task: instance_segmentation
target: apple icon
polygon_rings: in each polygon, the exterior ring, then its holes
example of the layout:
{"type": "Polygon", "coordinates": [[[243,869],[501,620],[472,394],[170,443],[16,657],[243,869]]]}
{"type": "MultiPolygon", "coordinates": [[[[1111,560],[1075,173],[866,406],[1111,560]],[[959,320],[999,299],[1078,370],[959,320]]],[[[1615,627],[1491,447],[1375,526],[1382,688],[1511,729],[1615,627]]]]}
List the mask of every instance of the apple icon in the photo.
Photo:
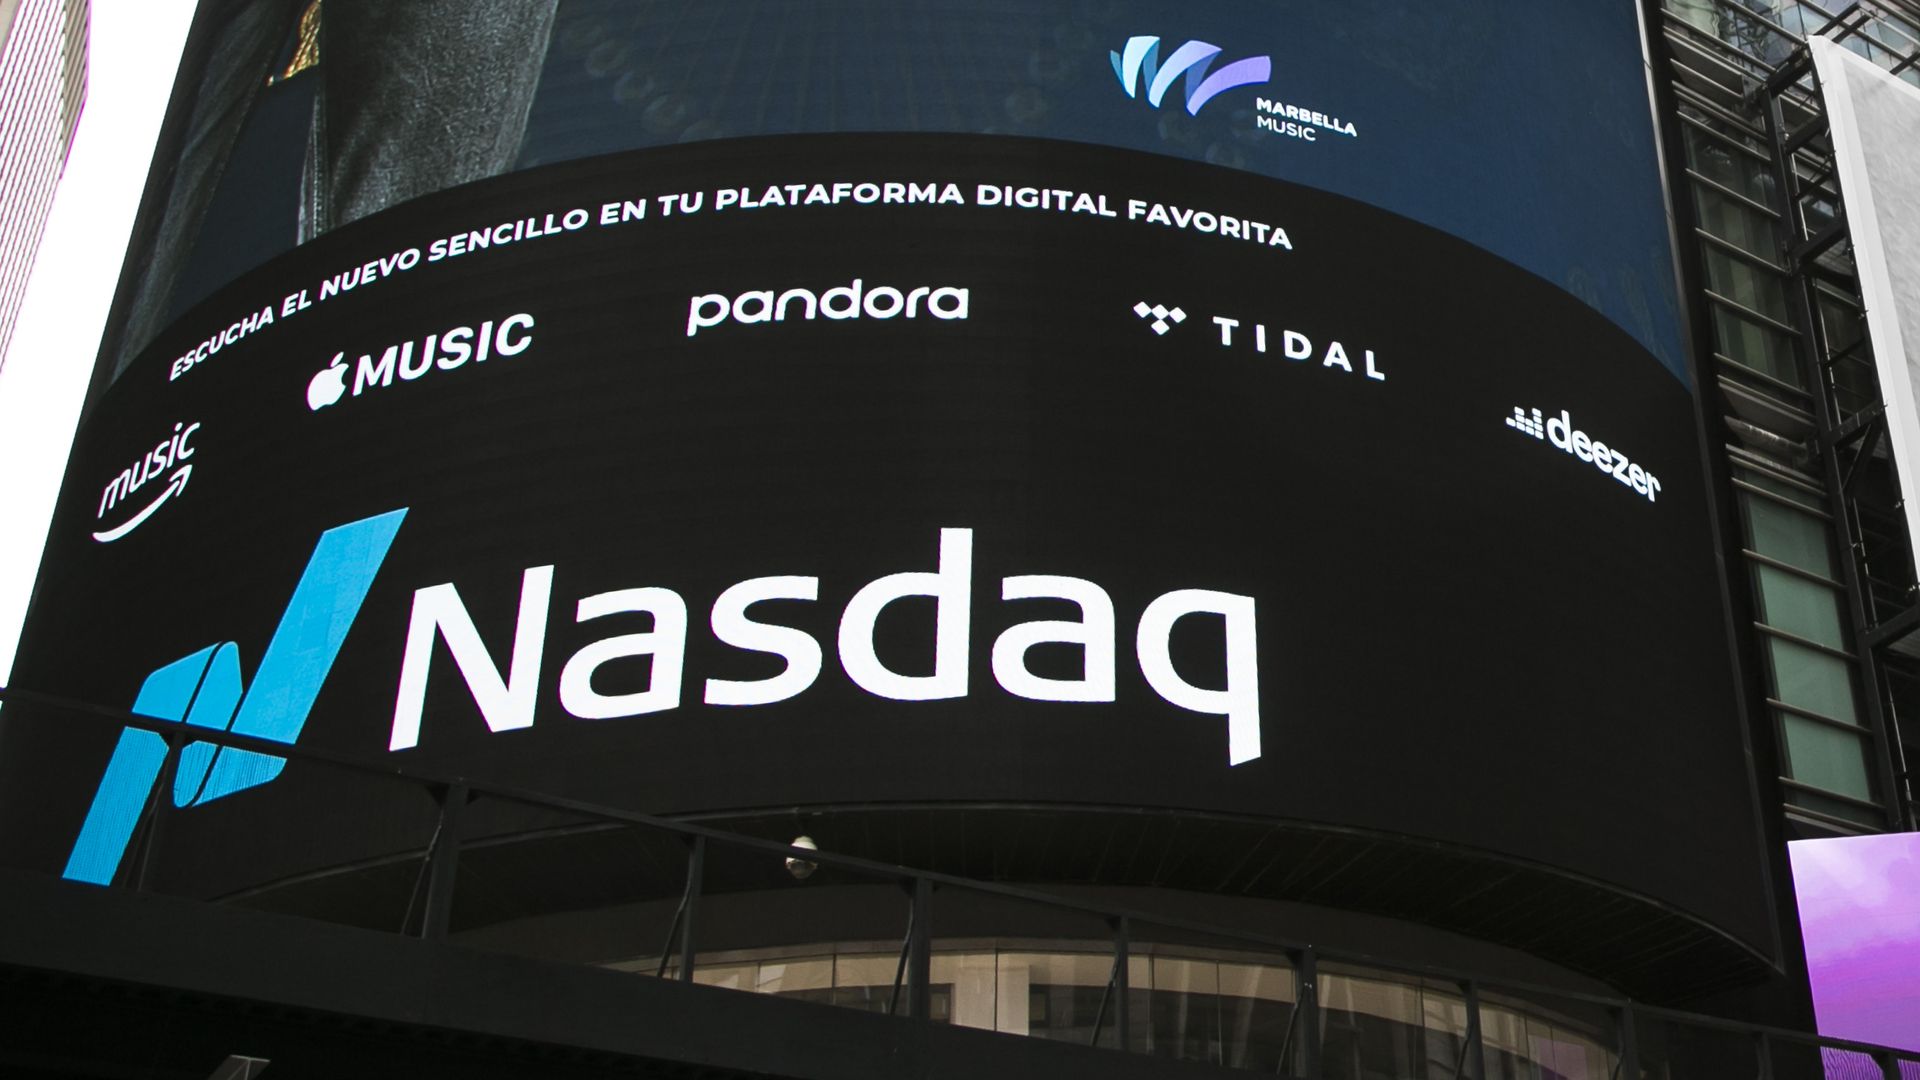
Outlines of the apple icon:
{"type": "Polygon", "coordinates": [[[347,369],[344,363],[344,353],[337,353],[327,368],[323,369],[312,378],[307,389],[306,396],[310,410],[317,411],[322,408],[335,404],[346,392],[345,378],[347,369]]]}

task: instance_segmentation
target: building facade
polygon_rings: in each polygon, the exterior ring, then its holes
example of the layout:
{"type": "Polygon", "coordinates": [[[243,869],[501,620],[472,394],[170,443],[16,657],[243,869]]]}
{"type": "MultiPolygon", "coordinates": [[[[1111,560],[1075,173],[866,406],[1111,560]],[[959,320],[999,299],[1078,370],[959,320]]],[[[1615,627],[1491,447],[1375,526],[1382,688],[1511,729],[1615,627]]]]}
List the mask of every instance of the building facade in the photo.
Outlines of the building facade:
{"type": "Polygon", "coordinates": [[[0,7],[0,116],[0,175],[5,177],[5,197],[0,199],[0,359],[3,363],[59,178],[65,166],[86,93],[89,3],[85,0],[15,0],[0,7]]]}
{"type": "Polygon", "coordinates": [[[476,3],[259,0],[202,5],[125,271],[0,729],[0,852],[21,917],[2,944],[38,1037],[17,1058],[60,1075],[105,1075],[144,1059],[183,1075],[270,1059],[271,1076],[360,1070],[836,1076],[977,1072],[1340,1076],[1909,1075],[1920,1062],[1814,1037],[1783,842],[1911,825],[1897,676],[1912,560],[1899,515],[1872,516],[1898,465],[1868,440],[1877,384],[1843,327],[1848,273],[1801,35],[1818,29],[1911,79],[1904,7],[1468,3],[1412,14],[1401,4],[1034,4],[476,3]],[[112,993],[120,1035],[77,1047],[87,993],[112,993]]]}

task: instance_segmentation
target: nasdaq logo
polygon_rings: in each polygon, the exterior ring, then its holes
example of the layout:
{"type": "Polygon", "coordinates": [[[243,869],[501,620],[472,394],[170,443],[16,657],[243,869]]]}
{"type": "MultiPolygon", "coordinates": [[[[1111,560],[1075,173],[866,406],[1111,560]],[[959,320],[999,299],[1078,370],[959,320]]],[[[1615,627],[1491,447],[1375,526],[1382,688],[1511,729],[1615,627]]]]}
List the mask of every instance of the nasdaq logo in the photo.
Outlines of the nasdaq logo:
{"type": "MultiPolygon", "coordinates": [[[[239,646],[231,641],[208,646],[150,672],[130,710],[142,716],[290,744],[296,742],[321,687],[408,510],[400,509],[327,530],[321,536],[248,688],[242,684],[239,646]]],[[[168,756],[166,740],[155,731],[123,729],[63,874],[66,879],[111,884],[168,756]]],[[[185,746],[179,757],[170,796],[178,808],[199,805],[274,780],[286,765],[285,758],[198,742],[185,746]]]]}
{"type": "Polygon", "coordinates": [[[1184,75],[1186,111],[1196,116],[1202,106],[1222,92],[1239,87],[1267,83],[1271,76],[1271,58],[1265,55],[1234,61],[1209,74],[1209,68],[1223,50],[1209,43],[1191,40],[1181,45],[1162,64],[1160,60],[1160,38],[1151,36],[1135,36],[1128,40],[1122,52],[1110,52],[1111,62],[1122,87],[1130,98],[1137,98],[1143,86],[1149,104],[1158,109],[1171,86],[1184,75]]]}

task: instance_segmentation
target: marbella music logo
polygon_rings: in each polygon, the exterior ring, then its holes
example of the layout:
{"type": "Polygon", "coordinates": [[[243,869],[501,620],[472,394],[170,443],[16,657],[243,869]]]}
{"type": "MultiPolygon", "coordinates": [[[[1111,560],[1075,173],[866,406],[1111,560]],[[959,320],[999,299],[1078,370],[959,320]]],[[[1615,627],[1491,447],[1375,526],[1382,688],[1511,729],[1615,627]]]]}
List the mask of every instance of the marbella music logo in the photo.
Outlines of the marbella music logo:
{"type": "MultiPolygon", "coordinates": [[[[293,744],[408,510],[399,509],[325,531],[321,536],[249,686],[242,684],[239,646],[231,641],[210,645],[150,672],[130,711],[148,718],[293,744]]],[[[70,880],[111,884],[149,799],[171,797],[176,807],[194,806],[274,780],[285,766],[285,758],[196,742],[181,749],[170,792],[155,792],[168,754],[167,739],[153,731],[127,727],[121,733],[62,876],[70,880]]]]}
{"type": "Polygon", "coordinates": [[[1137,98],[1143,86],[1149,105],[1158,109],[1173,83],[1185,76],[1184,98],[1187,112],[1194,116],[1210,100],[1224,91],[1244,86],[1264,84],[1271,78],[1271,57],[1262,55],[1234,61],[1209,74],[1209,68],[1223,50],[1207,42],[1190,40],[1176,48],[1162,65],[1160,61],[1160,38],[1153,36],[1134,36],[1127,41],[1122,51],[1110,51],[1111,62],[1122,87],[1130,98],[1137,98]]]}

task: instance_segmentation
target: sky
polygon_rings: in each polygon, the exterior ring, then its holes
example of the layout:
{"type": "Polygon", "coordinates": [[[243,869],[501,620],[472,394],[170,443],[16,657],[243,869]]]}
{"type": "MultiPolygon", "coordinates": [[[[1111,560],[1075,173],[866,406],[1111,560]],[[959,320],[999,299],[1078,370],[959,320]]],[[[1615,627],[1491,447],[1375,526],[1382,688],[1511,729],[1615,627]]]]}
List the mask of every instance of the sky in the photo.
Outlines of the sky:
{"type": "Polygon", "coordinates": [[[9,680],[19,635],[82,402],[193,8],[193,0],[93,0],[88,97],[11,345],[0,372],[0,552],[0,685],[9,680]]]}

